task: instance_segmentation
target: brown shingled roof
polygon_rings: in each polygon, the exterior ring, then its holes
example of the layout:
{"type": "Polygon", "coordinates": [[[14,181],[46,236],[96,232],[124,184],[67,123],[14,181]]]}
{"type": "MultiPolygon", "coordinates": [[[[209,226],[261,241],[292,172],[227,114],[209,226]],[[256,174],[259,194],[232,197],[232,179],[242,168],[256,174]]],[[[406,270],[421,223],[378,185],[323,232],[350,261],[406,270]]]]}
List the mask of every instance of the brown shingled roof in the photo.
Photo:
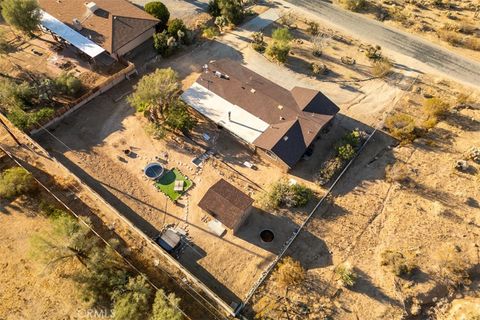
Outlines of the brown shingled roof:
{"type": "Polygon", "coordinates": [[[244,193],[223,179],[221,179],[211,187],[204,196],[199,203],[199,207],[206,211],[228,228],[232,229],[236,227],[239,220],[242,221],[247,209],[253,204],[254,200],[244,193]]]}
{"type": "Polygon", "coordinates": [[[84,29],[78,32],[89,38],[101,46],[110,53],[114,53],[123,46],[136,38],[143,33],[157,24],[158,20],[136,6],[125,0],[93,0],[99,9],[93,14],[88,10],[85,4],[89,2],[84,0],[38,0],[40,7],[51,15],[65,24],[73,28],[73,19],[79,19],[84,29]]]}
{"type": "Polygon", "coordinates": [[[332,119],[339,110],[335,104],[319,91],[306,88],[295,87],[290,91],[265,78],[236,62],[229,60],[219,60],[208,63],[210,72],[204,73],[197,79],[198,83],[229,102],[242,108],[269,124],[269,128],[252,143],[261,148],[272,151],[284,162],[291,167],[301,158],[307,148],[325,125],[332,119]],[[215,77],[214,70],[228,75],[228,79],[215,77]]]}

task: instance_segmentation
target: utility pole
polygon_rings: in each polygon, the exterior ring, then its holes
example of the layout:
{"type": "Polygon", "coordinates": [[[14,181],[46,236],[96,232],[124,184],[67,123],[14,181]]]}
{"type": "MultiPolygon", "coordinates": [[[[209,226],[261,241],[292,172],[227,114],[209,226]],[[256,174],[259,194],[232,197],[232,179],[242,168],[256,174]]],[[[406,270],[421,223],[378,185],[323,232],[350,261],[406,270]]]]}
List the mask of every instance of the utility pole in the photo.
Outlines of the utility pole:
{"type": "Polygon", "coordinates": [[[17,144],[19,146],[23,145],[20,142],[16,137],[10,130],[8,127],[0,117],[0,124],[5,128],[8,133],[13,139],[17,144]]]}

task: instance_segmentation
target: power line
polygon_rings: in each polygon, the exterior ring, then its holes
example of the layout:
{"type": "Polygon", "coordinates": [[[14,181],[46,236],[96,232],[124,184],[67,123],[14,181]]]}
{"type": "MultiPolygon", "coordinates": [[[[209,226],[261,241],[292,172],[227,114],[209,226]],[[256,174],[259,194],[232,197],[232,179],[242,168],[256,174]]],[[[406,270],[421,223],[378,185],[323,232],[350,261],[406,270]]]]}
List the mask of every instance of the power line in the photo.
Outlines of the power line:
{"type": "MultiPolygon", "coordinates": [[[[108,247],[111,249],[119,256],[134,270],[152,286],[157,292],[161,292],[166,300],[171,306],[175,308],[180,312],[188,319],[192,320],[181,308],[175,305],[170,302],[167,295],[158,287],[143,273],[104,238],[95,230],[91,226],[91,225],[84,220],[81,216],[77,214],[66,204],[59,198],[41,182],[37,178],[32,175],[32,176],[37,183],[58,202],[61,204],[74,216],[104,243],[108,247]]],[[[9,153],[2,145],[0,148],[19,166],[28,171],[21,163],[16,160],[14,156],[9,153]]]]}
{"type": "MultiPolygon", "coordinates": [[[[156,266],[160,269],[171,279],[177,283],[181,288],[183,283],[185,285],[203,300],[199,301],[190,291],[183,288],[187,294],[189,294],[194,300],[205,308],[209,313],[213,315],[215,319],[219,319],[219,315],[212,312],[209,307],[214,308],[215,311],[219,312],[217,308],[194,288],[189,284],[185,282],[180,282],[175,278],[166,270],[159,266],[156,266]],[[209,306],[208,308],[205,304],[205,303],[209,306]]],[[[41,130],[45,131],[68,150],[75,154],[77,152],[71,148],[64,142],[39,123],[36,122],[39,126],[41,130]]]]}

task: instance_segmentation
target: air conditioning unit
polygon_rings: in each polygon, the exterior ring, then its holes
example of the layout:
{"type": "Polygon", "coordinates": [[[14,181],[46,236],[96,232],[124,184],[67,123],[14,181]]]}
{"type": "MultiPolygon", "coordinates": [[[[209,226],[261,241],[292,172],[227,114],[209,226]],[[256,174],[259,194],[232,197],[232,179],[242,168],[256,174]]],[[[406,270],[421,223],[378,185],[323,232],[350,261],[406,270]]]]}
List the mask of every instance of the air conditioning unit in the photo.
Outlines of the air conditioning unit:
{"type": "Polygon", "coordinates": [[[75,18],[74,18],[72,22],[74,29],[78,30],[76,31],[80,31],[84,28],[83,27],[79,19],[75,18]]]}
{"type": "Polygon", "coordinates": [[[85,5],[90,12],[93,13],[97,10],[99,9],[96,3],[94,2],[89,2],[85,4],[85,5]]]}

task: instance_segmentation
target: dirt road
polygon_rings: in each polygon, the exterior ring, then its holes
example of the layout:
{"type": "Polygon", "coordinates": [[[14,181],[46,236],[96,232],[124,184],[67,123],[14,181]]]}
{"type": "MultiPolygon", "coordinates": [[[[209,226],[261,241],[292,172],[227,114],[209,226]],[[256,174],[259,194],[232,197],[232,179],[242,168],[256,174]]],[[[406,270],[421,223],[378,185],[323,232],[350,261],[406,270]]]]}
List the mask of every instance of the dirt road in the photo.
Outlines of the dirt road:
{"type": "Polygon", "coordinates": [[[288,0],[286,1],[306,10],[328,23],[336,26],[357,38],[382,46],[382,47],[411,58],[422,63],[417,65],[420,70],[426,73],[432,69],[458,81],[468,84],[475,87],[480,87],[480,63],[451,52],[437,45],[431,43],[418,37],[388,26],[355,13],[349,12],[329,3],[319,0],[288,0]]]}

